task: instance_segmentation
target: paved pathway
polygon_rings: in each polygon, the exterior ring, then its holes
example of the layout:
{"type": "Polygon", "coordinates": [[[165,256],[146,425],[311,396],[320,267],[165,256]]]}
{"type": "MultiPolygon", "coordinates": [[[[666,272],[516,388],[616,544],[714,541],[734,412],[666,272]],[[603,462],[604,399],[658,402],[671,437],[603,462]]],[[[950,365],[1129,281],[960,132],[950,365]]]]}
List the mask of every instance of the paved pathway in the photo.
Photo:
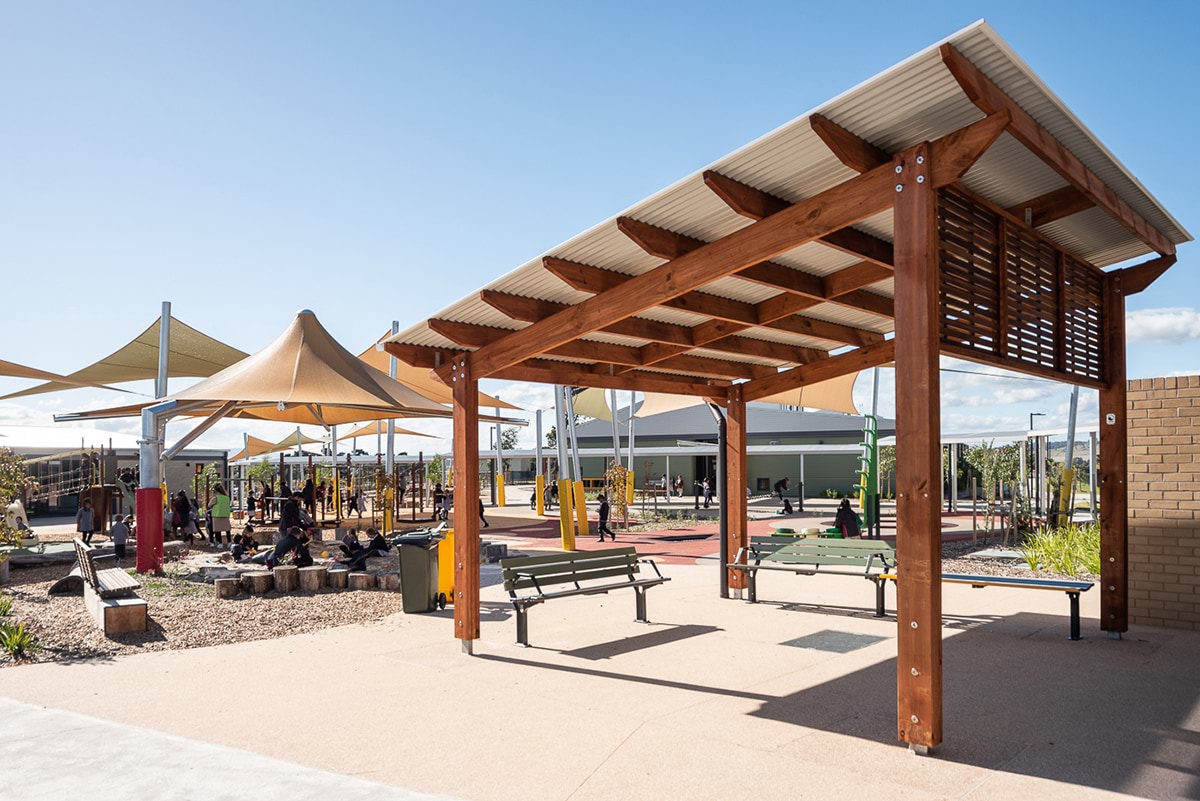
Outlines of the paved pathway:
{"type": "MultiPolygon", "coordinates": [[[[90,801],[128,801],[133,798],[160,801],[240,801],[250,796],[259,801],[434,801],[450,797],[424,794],[354,778],[217,745],[68,712],[0,699],[0,762],[4,767],[2,797],[7,801],[32,801],[36,799],[84,798],[90,801]]],[[[388,754],[378,754],[371,759],[387,759],[388,754]]]]}

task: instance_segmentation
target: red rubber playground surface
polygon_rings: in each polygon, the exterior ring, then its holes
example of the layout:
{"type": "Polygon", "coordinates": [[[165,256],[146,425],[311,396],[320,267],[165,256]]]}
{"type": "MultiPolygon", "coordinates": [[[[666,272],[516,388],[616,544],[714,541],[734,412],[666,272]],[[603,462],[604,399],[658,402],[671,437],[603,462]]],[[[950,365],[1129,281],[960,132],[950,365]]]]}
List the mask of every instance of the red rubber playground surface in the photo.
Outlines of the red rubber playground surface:
{"type": "MultiPolygon", "coordinates": [[[[719,523],[713,522],[642,532],[623,533],[619,525],[609,525],[617,536],[615,545],[633,545],[641,556],[651,557],[667,564],[696,564],[699,559],[713,556],[719,552],[719,523]]],[[[541,551],[560,550],[561,544],[558,518],[547,515],[540,519],[525,514],[518,517],[511,506],[502,512],[488,511],[489,527],[481,530],[481,539],[507,543],[512,551],[541,551]]],[[[772,523],[790,525],[796,528],[832,526],[832,509],[827,516],[820,514],[798,518],[768,518],[749,521],[749,536],[767,536],[773,533],[772,523]]],[[[944,515],[942,523],[944,541],[954,540],[970,537],[971,515],[944,515]]],[[[607,538],[602,545],[594,534],[597,520],[594,515],[588,517],[592,536],[576,538],[575,547],[584,552],[613,546],[607,538]]],[[[895,540],[894,518],[885,517],[883,527],[883,539],[895,540]]]]}

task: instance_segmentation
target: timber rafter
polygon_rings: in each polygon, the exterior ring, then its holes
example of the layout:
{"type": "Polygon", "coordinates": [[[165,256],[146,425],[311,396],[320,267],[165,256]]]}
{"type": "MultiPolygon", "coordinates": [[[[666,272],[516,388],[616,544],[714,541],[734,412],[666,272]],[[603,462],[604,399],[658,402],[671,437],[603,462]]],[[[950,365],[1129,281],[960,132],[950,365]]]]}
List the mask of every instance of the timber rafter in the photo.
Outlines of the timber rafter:
{"type": "MultiPolygon", "coordinates": [[[[475,351],[470,358],[475,374],[482,379],[586,335],[693,292],[714,281],[769,260],[799,246],[845,228],[890,208],[894,201],[894,179],[890,165],[882,165],[710,243],[702,245],[647,272],[627,280],[475,351]]],[[[1005,110],[930,143],[933,167],[929,177],[934,188],[957,181],[1008,126],[1010,115],[1005,110]]]]}

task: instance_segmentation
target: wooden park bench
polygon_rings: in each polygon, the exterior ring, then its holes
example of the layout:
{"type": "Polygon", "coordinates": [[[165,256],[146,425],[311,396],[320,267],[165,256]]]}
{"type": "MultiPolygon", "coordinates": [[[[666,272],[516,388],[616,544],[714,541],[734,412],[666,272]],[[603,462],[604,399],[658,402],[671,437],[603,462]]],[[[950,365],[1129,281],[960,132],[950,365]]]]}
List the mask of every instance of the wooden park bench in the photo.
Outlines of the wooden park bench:
{"type": "Polygon", "coordinates": [[[748,548],[739,550],[734,563],[727,565],[731,569],[746,571],[748,579],[747,601],[757,603],[756,579],[758,570],[774,570],[790,572],[800,575],[842,575],[865,578],[875,583],[877,606],[882,603],[884,582],[880,579],[884,573],[894,568],[895,552],[891,545],[881,540],[870,540],[811,538],[797,538],[793,536],[752,537],[748,548]]]}
{"type": "MultiPolygon", "coordinates": [[[[1057,591],[1067,593],[1070,605],[1070,640],[1080,640],[1080,594],[1092,588],[1093,582],[1034,578],[953,574],[941,574],[942,583],[967,584],[975,588],[1000,587],[1057,591]]],[[[897,576],[894,570],[880,575],[877,586],[881,588],[889,581],[896,582],[897,576]]],[[[876,617],[884,617],[884,601],[882,588],[877,596],[876,617]]]]}
{"type": "Polygon", "coordinates": [[[120,568],[97,568],[94,548],[77,538],[73,541],[77,559],[76,569],[83,580],[84,604],[102,630],[107,634],[124,633],[147,630],[147,602],[136,595],[141,583],[120,568]]]}
{"type": "Polygon", "coordinates": [[[505,589],[509,594],[517,616],[517,645],[528,648],[527,612],[529,607],[554,599],[582,595],[605,594],[613,590],[632,589],[636,596],[636,621],[648,624],[645,595],[647,588],[665,583],[671,579],[662,576],[654,562],[648,559],[639,560],[634,547],[623,547],[592,551],[566,552],[540,556],[509,558],[500,561],[505,589]],[[651,565],[655,575],[651,577],[639,577],[641,563],[651,565]]]}

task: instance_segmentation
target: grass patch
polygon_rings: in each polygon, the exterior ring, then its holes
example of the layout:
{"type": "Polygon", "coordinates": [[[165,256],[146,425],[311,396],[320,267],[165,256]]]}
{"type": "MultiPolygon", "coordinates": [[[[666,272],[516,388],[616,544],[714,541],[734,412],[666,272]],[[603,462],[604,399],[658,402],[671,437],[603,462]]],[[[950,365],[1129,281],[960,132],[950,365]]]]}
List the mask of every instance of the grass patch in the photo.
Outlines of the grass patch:
{"type": "Polygon", "coordinates": [[[1083,574],[1099,575],[1101,567],[1099,523],[1090,523],[1081,525],[1073,524],[1056,529],[1042,528],[1027,538],[1020,551],[1031,569],[1049,571],[1063,575],[1077,576],[1083,574]]]}

